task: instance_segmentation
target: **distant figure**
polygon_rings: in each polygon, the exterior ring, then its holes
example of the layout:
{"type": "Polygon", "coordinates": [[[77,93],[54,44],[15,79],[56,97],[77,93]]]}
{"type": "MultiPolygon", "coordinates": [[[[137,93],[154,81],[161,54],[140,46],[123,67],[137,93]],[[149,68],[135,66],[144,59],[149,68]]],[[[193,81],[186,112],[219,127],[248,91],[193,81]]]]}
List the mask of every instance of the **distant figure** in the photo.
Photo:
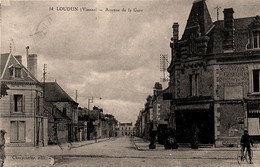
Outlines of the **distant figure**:
{"type": "Polygon", "coordinates": [[[94,133],[95,143],[97,143],[97,132],[95,131],[94,133]]]}
{"type": "Polygon", "coordinates": [[[7,133],[3,128],[0,132],[0,167],[3,167],[4,161],[6,157],[5,154],[5,137],[3,136],[7,133]]]}
{"type": "Polygon", "coordinates": [[[251,152],[250,143],[253,147],[253,142],[249,134],[248,135],[248,130],[244,130],[244,136],[243,134],[240,141],[242,148],[241,153],[244,157],[244,152],[246,147],[248,152],[250,163],[251,165],[252,163],[252,159],[251,152]]]}

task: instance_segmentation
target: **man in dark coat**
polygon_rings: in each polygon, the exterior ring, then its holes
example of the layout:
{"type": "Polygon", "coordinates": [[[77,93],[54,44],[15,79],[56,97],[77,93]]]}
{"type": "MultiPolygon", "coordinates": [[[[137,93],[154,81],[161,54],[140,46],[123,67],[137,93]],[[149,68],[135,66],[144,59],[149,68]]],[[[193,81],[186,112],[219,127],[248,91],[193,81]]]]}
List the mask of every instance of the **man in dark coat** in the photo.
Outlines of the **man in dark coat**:
{"type": "Polygon", "coordinates": [[[248,153],[250,162],[251,165],[252,163],[252,159],[251,152],[250,143],[253,147],[253,142],[249,134],[248,135],[248,130],[244,130],[244,136],[243,134],[240,141],[242,148],[242,155],[244,155],[245,148],[247,148],[248,153]]]}
{"type": "Polygon", "coordinates": [[[0,129],[0,167],[4,167],[3,166],[5,158],[5,140],[4,136],[6,132],[3,128],[1,131],[0,129]]]}

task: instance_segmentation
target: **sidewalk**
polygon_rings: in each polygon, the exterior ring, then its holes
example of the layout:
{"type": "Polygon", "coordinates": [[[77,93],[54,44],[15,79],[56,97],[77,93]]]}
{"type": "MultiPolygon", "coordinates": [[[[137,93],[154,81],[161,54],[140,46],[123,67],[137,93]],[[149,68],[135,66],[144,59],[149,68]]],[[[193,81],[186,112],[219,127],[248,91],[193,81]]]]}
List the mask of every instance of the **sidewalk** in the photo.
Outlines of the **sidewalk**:
{"type": "MultiPolygon", "coordinates": [[[[149,146],[150,142],[148,140],[137,137],[134,137],[134,139],[132,141],[136,149],[136,150],[143,151],[154,151],[165,150],[164,145],[163,145],[156,143],[156,148],[154,149],[149,149],[149,146]]],[[[200,148],[195,151],[236,151],[240,149],[241,148],[235,147],[213,147],[209,148],[200,148]]],[[[260,144],[255,144],[253,148],[252,147],[253,151],[260,151],[260,144]]],[[[185,147],[179,147],[178,150],[180,151],[184,150],[183,151],[193,150],[193,149],[185,147]]]]}
{"type": "MultiPolygon", "coordinates": [[[[142,151],[150,150],[149,147],[150,142],[148,140],[136,137],[135,136],[132,140],[132,141],[134,145],[137,150],[142,151]]],[[[155,142],[156,148],[154,149],[150,149],[153,150],[164,150],[164,145],[163,145],[156,143],[155,142]]]]}
{"type": "MultiPolygon", "coordinates": [[[[97,143],[94,141],[96,140],[88,140],[86,141],[78,142],[74,142],[70,144],[68,143],[62,145],[62,148],[57,145],[48,145],[50,146],[35,148],[37,147],[6,147],[5,149],[6,155],[5,166],[11,166],[16,167],[21,166],[25,167],[34,166],[34,167],[39,166],[43,167],[44,166],[50,166],[54,164],[56,160],[54,156],[69,155],[72,153],[70,151],[74,149],[74,148],[78,148],[84,146],[97,143]]],[[[97,139],[98,143],[109,140],[115,140],[115,138],[105,138],[101,139],[97,139]]]]}
{"type": "MultiPolygon", "coordinates": [[[[61,149],[58,145],[50,145],[43,147],[35,148],[37,147],[5,147],[6,156],[23,155],[35,155],[33,156],[40,155],[49,155],[47,156],[60,155],[66,153],[68,150],[69,152],[69,144],[67,143],[68,144],[63,144],[61,149]]],[[[81,147],[86,145],[95,144],[95,140],[86,140],[88,141],[75,142],[71,143],[71,149],[81,147]]],[[[98,143],[101,142],[106,141],[111,139],[112,140],[113,138],[105,138],[101,139],[97,139],[98,143]]]]}

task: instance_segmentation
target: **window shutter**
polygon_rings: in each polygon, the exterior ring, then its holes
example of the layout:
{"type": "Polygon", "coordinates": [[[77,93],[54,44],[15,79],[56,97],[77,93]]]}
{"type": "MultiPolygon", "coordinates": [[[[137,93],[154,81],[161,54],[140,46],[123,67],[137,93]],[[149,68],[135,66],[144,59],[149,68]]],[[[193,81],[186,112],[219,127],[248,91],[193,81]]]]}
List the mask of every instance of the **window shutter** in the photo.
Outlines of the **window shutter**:
{"type": "Polygon", "coordinates": [[[26,110],[25,104],[26,106],[25,100],[25,96],[23,96],[23,100],[22,103],[23,107],[23,111],[21,112],[25,112],[26,111],[25,108],[26,110]]]}
{"type": "Polygon", "coordinates": [[[18,137],[17,128],[17,121],[11,121],[11,131],[10,136],[11,142],[17,141],[17,135],[18,137]]]}
{"type": "Polygon", "coordinates": [[[13,113],[14,111],[14,95],[10,94],[10,113],[13,113]]]}
{"type": "Polygon", "coordinates": [[[18,138],[19,136],[18,140],[20,141],[24,141],[25,139],[25,121],[19,121],[18,124],[19,122],[18,127],[19,131],[18,134],[19,132],[18,138]]]}

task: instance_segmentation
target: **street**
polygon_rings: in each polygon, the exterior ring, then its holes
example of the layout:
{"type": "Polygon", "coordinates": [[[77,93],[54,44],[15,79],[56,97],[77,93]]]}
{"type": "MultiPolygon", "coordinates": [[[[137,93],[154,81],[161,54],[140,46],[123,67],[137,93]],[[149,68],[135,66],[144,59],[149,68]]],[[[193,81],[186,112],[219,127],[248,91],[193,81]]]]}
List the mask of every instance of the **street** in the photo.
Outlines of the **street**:
{"type": "MultiPolygon", "coordinates": [[[[157,147],[157,149],[153,150],[146,149],[141,151],[137,150],[135,146],[129,137],[123,137],[119,138],[113,138],[100,142],[87,145],[81,147],[73,148],[71,150],[60,153],[49,152],[49,155],[55,159],[55,164],[52,166],[76,166],[99,167],[104,166],[121,167],[125,166],[130,167],[147,166],[161,166],[165,167],[170,166],[182,167],[191,166],[213,167],[230,166],[248,166],[249,164],[244,163],[240,165],[237,164],[236,156],[238,148],[227,148],[223,149],[209,148],[205,149],[193,150],[186,148],[180,148],[177,150],[166,150],[161,147],[157,147]]],[[[48,166],[45,164],[34,164],[27,161],[27,164],[25,161],[19,164],[11,163],[5,165],[12,166],[48,166]]],[[[255,167],[260,165],[259,150],[254,150],[254,164],[250,165],[255,167]]],[[[147,146],[148,147],[147,143],[142,143],[135,139],[136,144],[143,147],[147,146]]]]}

